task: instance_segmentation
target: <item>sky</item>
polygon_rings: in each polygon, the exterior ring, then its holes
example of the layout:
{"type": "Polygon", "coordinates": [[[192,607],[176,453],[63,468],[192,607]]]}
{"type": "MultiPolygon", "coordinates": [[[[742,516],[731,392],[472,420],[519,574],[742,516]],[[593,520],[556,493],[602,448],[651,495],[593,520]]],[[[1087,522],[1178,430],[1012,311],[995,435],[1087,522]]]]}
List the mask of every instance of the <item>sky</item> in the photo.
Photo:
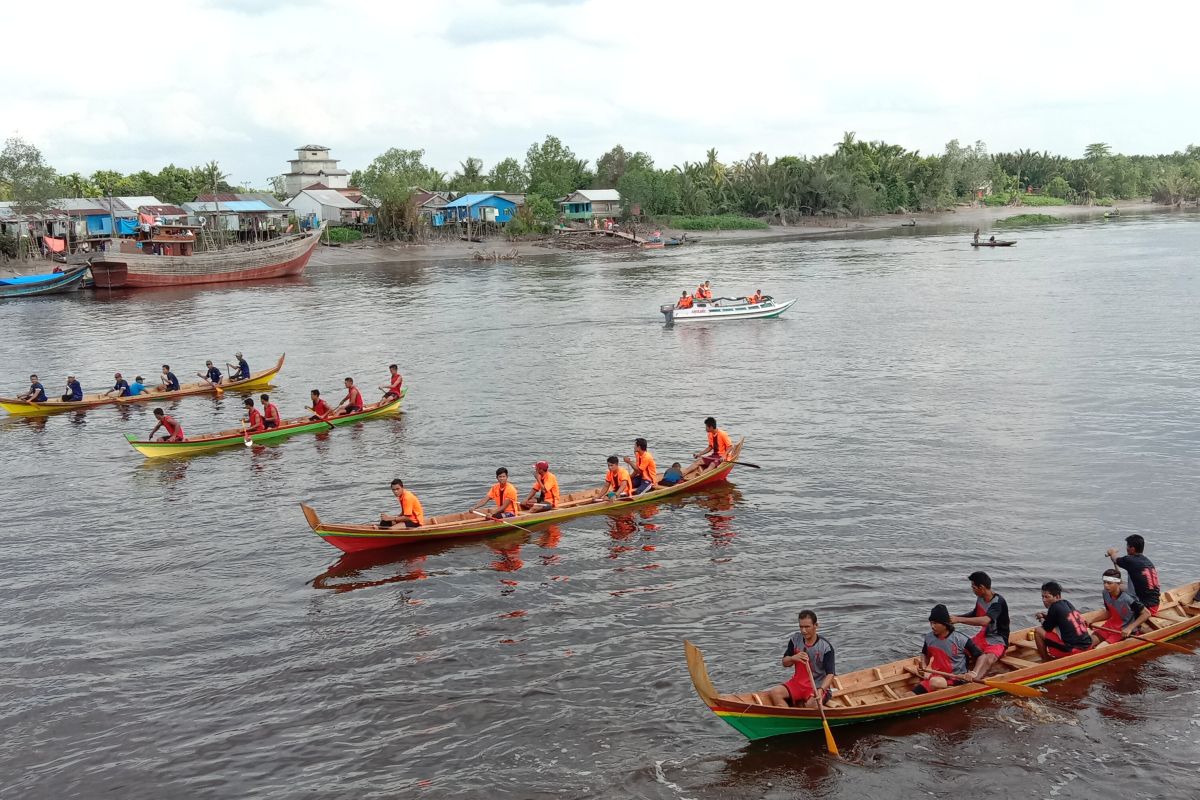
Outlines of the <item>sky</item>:
{"type": "Polygon", "coordinates": [[[234,183],[264,187],[302,144],[328,145],[345,169],[361,168],[390,146],[426,150],[426,162],[450,174],[470,155],[490,166],[552,133],[590,163],[615,144],[649,153],[660,168],[700,159],[714,146],[727,163],[761,150],[771,156],[828,153],[847,131],[934,154],[950,140],[984,141],[992,153],[1029,147],[1077,157],[1090,142],[1105,141],[1124,154],[1172,152],[1200,141],[1200,70],[1189,64],[1200,6],[1118,2],[846,2],[840,3],[583,0],[575,2],[516,0],[437,3],[316,0],[179,0],[114,16],[105,4],[64,0],[50,14],[31,2],[5,5],[0,139],[16,135],[35,144],[59,172],[134,171],[218,161],[234,183]]]}

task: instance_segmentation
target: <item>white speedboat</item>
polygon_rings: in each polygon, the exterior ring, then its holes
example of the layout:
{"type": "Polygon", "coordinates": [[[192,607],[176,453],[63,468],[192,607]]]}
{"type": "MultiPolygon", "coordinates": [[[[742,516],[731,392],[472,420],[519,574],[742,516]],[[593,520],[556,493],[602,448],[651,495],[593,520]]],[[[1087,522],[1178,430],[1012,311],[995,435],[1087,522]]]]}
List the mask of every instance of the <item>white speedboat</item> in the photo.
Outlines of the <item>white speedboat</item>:
{"type": "Polygon", "coordinates": [[[709,321],[714,320],[770,318],[778,316],[792,306],[797,300],[778,301],[766,295],[760,302],[752,304],[745,298],[719,298],[714,301],[697,301],[690,308],[679,308],[672,304],[665,304],[659,307],[668,324],[684,321],[709,321]]]}

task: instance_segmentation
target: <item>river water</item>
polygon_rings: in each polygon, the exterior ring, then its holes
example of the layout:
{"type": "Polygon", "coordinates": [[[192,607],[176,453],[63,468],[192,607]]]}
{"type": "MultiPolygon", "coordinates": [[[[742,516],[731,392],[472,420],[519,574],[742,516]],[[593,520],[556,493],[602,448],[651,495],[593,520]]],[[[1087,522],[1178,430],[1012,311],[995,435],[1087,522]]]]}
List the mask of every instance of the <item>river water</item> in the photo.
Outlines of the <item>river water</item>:
{"type": "MultiPolygon", "coordinates": [[[[647,254],[552,256],[513,264],[423,263],[314,268],[301,280],[265,286],[42,298],[0,307],[0,362],[7,395],[36,369],[52,390],[72,371],[95,390],[114,370],[151,375],[166,360],[182,375],[243,350],[257,369],[288,352],[275,397],[286,415],[299,412],[313,386],[333,395],[346,374],[374,387],[397,360],[410,390],[402,416],[250,450],[241,447],[184,460],[143,460],[121,438],[153,426],[149,406],[0,423],[5,581],[0,587],[0,796],[21,798],[382,797],[658,798],[939,797],[984,791],[999,797],[1194,797],[1200,768],[1200,689],[1194,657],[1145,654],[1053,686],[1043,700],[990,699],[943,712],[836,733],[846,761],[830,761],[818,735],[749,743],[705,709],[692,690],[681,651],[685,637],[704,648],[718,689],[763,689],[788,676],[777,662],[800,607],[816,609],[843,671],[914,654],[935,601],[965,611],[973,602],[965,575],[982,567],[1011,604],[1015,627],[1031,624],[1041,581],[1059,579],[1078,606],[1096,607],[1105,549],[1140,531],[1168,587],[1198,579],[1196,478],[1200,329],[1196,314],[1200,218],[1159,213],[1015,232],[1016,248],[973,252],[964,231],[946,225],[814,241],[705,246],[647,254]],[[618,517],[589,517],[535,532],[345,559],[309,531],[296,503],[310,501],[327,520],[368,521],[393,504],[386,482],[401,475],[431,514],[464,509],[484,494],[501,464],[525,494],[532,462],[547,457],[566,489],[598,483],[606,457],[647,436],[661,468],[701,447],[707,414],[747,443],[743,456],[763,469],[735,469],[729,486],[618,517]],[[758,289],[800,302],[781,319],[665,329],[656,307],[707,277],[722,296],[758,289]]],[[[171,406],[191,434],[227,426],[238,417],[239,396],[188,399],[171,406]]]]}

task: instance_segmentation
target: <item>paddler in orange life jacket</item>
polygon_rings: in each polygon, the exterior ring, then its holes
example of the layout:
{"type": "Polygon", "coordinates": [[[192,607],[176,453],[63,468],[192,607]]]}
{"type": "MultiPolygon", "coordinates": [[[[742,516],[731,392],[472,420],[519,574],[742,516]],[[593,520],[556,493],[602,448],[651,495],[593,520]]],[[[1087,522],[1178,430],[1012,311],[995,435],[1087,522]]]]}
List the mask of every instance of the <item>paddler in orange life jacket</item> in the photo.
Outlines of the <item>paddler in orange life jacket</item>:
{"type": "Polygon", "coordinates": [[[244,405],[247,410],[247,418],[243,420],[246,433],[253,433],[262,431],[266,429],[264,417],[255,406],[254,400],[251,396],[244,399],[244,405]]]}
{"type": "Polygon", "coordinates": [[[656,463],[653,457],[648,451],[647,439],[638,437],[634,443],[634,461],[627,456],[623,459],[634,471],[632,476],[634,493],[639,494],[659,488],[656,463]]]}
{"type": "Polygon", "coordinates": [[[401,510],[400,514],[396,515],[381,514],[380,528],[386,528],[401,524],[408,528],[417,528],[424,524],[423,507],[415,495],[404,487],[403,480],[396,478],[391,481],[390,487],[400,506],[401,510]]]}
{"type": "Polygon", "coordinates": [[[693,454],[693,458],[704,458],[703,466],[707,468],[725,460],[732,448],[732,442],[727,433],[717,427],[716,418],[709,416],[704,422],[708,439],[708,447],[704,450],[693,454]]]}
{"type": "Polygon", "coordinates": [[[162,408],[155,408],[152,414],[157,418],[157,423],[146,439],[153,439],[154,435],[160,428],[164,429],[166,436],[160,437],[160,441],[171,442],[179,442],[184,441],[184,435],[182,427],[174,418],[166,414],[162,408]]]}
{"type": "Polygon", "coordinates": [[[277,406],[270,401],[269,395],[264,393],[260,397],[263,409],[263,424],[266,429],[275,429],[279,427],[281,423],[281,417],[277,406]]]}
{"type": "Polygon", "coordinates": [[[694,303],[693,299],[688,294],[685,289],[676,305],[677,309],[689,309],[693,307],[694,303]]]}
{"type": "Polygon", "coordinates": [[[998,659],[1004,656],[1009,643],[1010,621],[1007,603],[1003,597],[992,590],[990,577],[984,571],[976,571],[967,576],[977,600],[974,609],[968,614],[951,616],[951,624],[963,624],[982,628],[973,640],[982,652],[968,678],[973,681],[985,676],[998,659]]]}
{"type": "MultiPolygon", "coordinates": [[[[971,638],[954,629],[947,606],[940,604],[934,607],[929,616],[930,632],[925,635],[922,651],[922,670],[930,669],[965,677],[969,671],[968,658],[978,659],[983,653],[971,638]]],[[[932,674],[914,687],[913,693],[917,695],[946,688],[952,680],[956,684],[961,683],[962,679],[949,679],[940,675],[932,674]]]]}
{"type": "Polygon", "coordinates": [[[398,370],[398,364],[391,364],[389,367],[390,374],[389,379],[389,383],[380,385],[379,388],[384,391],[383,399],[394,398],[392,399],[401,398],[403,379],[398,370]]]}
{"type": "Polygon", "coordinates": [[[597,499],[597,502],[612,501],[619,499],[627,499],[633,496],[633,486],[629,472],[620,466],[620,459],[614,455],[607,458],[608,469],[605,478],[605,493],[597,499]]]}
{"type": "Polygon", "coordinates": [[[482,500],[469,510],[474,513],[489,503],[495,503],[495,508],[490,512],[489,516],[494,519],[515,517],[518,513],[519,497],[517,488],[508,481],[508,472],[506,468],[502,467],[496,470],[496,482],[482,500]]]}
{"type": "Polygon", "coordinates": [[[1140,625],[1152,616],[1149,610],[1138,600],[1123,589],[1120,571],[1114,568],[1105,571],[1102,576],[1104,591],[1102,597],[1108,615],[1093,632],[1099,644],[1103,642],[1116,643],[1126,639],[1132,633],[1137,633],[1140,625]]]}
{"type": "Polygon", "coordinates": [[[343,415],[348,415],[361,412],[364,406],[363,399],[360,390],[355,386],[353,378],[347,376],[343,381],[347,391],[346,395],[335,408],[334,412],[341,410],[343,415]]]}
{"type": "MultiPolygon", "coordinates": [[[[832,683],[836,675],[834,649],[826,639],[818,634],[817,615],[811,610],[805,609],[799,612],[799,630],[789,638],[781,663],[783,667],[794,667],[794,675],[786,682],[775,686],[771,689],[754,695],[760,705],[784,707],[801,707],[816,708],[818,704],[817,692],[813,685],[813,679],[821,691],[820,704],[827,703],[832,694],[832,683]],[[810,668],[812,675],[811,681],[809,673],[810,668]]],[[[721,699],[733,699],[733,696],[725,696],[721,699]]]]}
{"type": "Polygon", "coordinates": [[[533,467],[534,475],[534,483],[528,496],[521,504],[522,509],[536,512],[551,510],[557,507],[560,496],[559,486],[556,476],[550,472],[548,461],[537,461],[533,467]]]}

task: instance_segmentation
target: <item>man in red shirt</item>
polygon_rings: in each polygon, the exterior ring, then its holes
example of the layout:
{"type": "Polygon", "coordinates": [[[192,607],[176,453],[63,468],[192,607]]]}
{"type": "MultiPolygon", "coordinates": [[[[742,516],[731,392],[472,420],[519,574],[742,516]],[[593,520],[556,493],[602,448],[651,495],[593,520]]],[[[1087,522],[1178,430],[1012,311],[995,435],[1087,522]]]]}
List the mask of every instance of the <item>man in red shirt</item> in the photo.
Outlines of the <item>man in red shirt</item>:
{"type": "Polygon", "coordinates": [[[280,414],[277,406],[270,401],[269,395],[264,393],[260,397],[263,409],[263,423],[265,429],[273,429],[278,428],[281,422],[280,414]]]}
{"type": "Polygon", "coordinates": [[[161,441],[172,442],[179,442],[184,441],[184,436],[182,426],[172,417],[166,414],[162,408],[156,408],[153,413],[158,422],[147,438],[152,440],[154,435],[160,428],[164,429],[166,435],[160,438],[161,441]]]}
{"type": "Polygon", "coordinates": [[[347,391],[346,395],[333,410],[336,412],[341,410],[343,415],[348,415],[361,412],[364,406],[363,399],[360,390],[355,386],[353,378],[348,377],[343,380],[347,391]]]}
{"type": "Polygon", "coordinates": [[[389,369],[390,375],[388,384],[384,384],[378,387],[384,391],[383,399],[394,398],[399,398],[401,395],[403,379],[398,370],[398,364],[390,364],[389,369]]]}
{"type": "Polygon", "coordinates": [[[308,409],[314,412],[314,416],[309,417],[311,421],[325,420],[330,415],[330,409],[327,402],[321,397],[319,389],[312,389],[310,395],[312,405],[308,409]]]}
{"type": "Polygon", "coordinates": [[[247,409],[247,418],[243,421],[246,433],[253,433],[262,431],[266,429],[263,416],[255,406],[253,398],[247,398],[244,399],[244,404],[247,409]]]}

